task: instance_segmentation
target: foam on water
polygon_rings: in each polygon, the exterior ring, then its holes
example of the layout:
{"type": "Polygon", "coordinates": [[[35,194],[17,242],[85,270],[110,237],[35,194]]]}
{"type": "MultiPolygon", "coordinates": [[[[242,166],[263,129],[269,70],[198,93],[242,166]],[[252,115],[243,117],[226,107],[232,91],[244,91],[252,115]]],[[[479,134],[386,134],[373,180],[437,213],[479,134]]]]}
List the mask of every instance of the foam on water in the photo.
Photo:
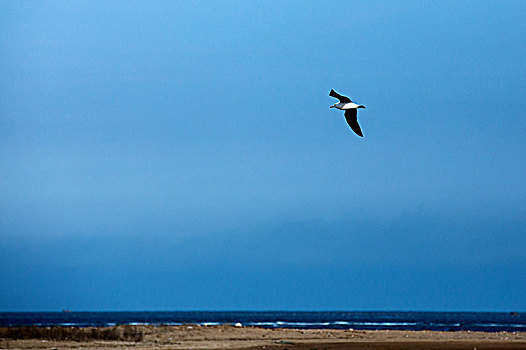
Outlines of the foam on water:
{"type": "Polygon", "coordinates": [[[375,326],[399,326],[416,325],[417,323],[402,322],[398,323],[394,322],[355,322],[350,324],[354,325],[358,325],[375,326]]]}

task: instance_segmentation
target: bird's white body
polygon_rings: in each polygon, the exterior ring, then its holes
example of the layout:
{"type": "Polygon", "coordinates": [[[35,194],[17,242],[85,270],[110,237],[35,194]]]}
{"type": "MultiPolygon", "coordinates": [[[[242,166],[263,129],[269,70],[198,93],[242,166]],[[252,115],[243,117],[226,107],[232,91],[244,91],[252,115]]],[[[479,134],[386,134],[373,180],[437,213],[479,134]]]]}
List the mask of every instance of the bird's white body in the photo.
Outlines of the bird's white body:
{"type": "Polygon", "coordinates": [[[364,107],[352,102],[348,103],[337,103],[332,106],[338,109],[343,110],[356,109],[359,107],[364,107]]]}

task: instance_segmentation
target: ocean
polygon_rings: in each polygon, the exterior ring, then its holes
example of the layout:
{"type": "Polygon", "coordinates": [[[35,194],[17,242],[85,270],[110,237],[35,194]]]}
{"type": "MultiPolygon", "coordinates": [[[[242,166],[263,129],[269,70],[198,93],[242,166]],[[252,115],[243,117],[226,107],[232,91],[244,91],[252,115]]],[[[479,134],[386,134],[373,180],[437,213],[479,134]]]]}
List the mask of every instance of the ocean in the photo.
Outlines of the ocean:
{"type": "Polygon", "coordinates": [[[0,312],[0,327],[29,326],[69,326],[78,327],[126,325],[170,325],[193,324],[207,325],[236,324],[269,328],[324,329],[388,330],[478,331],[493,332],[526,332],[526,313],[471,312],[362,312],[358,311],[346,312],[339,311],[331,312],[325,312],[233,311],[154,311],[132,312],[66,312],[0,312]]]}

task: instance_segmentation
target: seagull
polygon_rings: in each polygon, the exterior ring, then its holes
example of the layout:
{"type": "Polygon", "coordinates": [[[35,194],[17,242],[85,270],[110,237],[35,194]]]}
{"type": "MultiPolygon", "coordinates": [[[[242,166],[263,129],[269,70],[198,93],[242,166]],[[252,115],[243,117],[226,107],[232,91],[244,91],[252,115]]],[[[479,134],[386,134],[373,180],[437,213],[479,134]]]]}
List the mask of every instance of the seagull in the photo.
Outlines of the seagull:
{"type": "Polygon", "coordinates": [[[357,108],[365,108],[365,106],[356,104],[352,102],[350,98],[341,95],[336,92],[332,89],[330,90],[329,96],[337,98],[340,102],[330,106],[330,109],[334,107],[341,110],[345,110],[344,115],[347,122],[350,127],[358,136],[363,137],[363,135],[357,120],[357,108]]]}

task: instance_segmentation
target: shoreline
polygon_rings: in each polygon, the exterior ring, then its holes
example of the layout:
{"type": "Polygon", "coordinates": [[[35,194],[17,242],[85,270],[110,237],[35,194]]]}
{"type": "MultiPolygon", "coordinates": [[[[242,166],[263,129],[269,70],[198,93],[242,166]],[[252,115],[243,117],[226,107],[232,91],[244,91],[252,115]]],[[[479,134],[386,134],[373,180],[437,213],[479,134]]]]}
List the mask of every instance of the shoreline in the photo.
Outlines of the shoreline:
{"type": "MultiPolygon", "coordinates": [[[[133,326],[93,327],[81,329],[82,334],[88,334],[94,338],[79,340],[65,339],[69,332],[76,332],[80,328],[70,327],[50,327],[45,329],[54,330],[54,334],[42,334],[40,338],[26,339],[16,339],[8,338],[5,332],[11,328],[0,328],[0,349],[98,349],[127,349],[131,348],[142,349],[211,349],[312,350],[339,350],[348,349],[352,350],[373,349],[407,350],[420,349],[476,350],[486,349],[490,350],[526,349],[526,332],[502,332],[494,333],[463,331],[450,332],[434,331],[351,330],[313,329],[308,330],[294,329],[272,329],[229,325],[205,326],[191,324],[178,326],[133,326]],[[119,340],[108,340],[100,337],[105,334],[109,336],[120,336],[119,340]]],[[[28,332],[34,328],[25,327],[28,332]]]]}

